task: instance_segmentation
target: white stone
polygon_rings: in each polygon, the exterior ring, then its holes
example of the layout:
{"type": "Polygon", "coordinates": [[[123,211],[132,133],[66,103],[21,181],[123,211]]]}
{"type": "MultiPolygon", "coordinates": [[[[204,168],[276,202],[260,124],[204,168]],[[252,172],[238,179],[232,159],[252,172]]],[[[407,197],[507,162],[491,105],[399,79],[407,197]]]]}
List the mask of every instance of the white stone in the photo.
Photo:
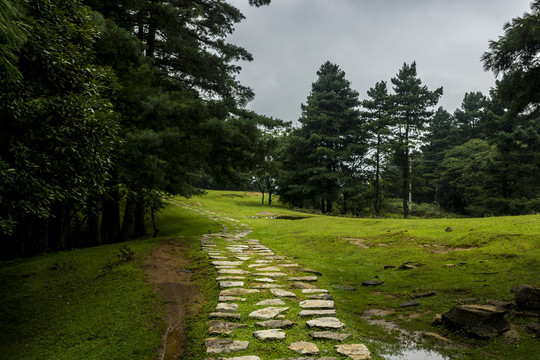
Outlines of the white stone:
{"type": "Polygon", "coordinates": [[[269,340],[278,340],[285,339],[285,333],[280,329],[270,329],[268,330],[263,330],[255,331],[253,334],[256,338],[262,341],[269,340]]]}
{"type": "Polygon", "coordinates": [[[246,298],[242,298],[234,296],[219,296],[219,300],[217,300],[221,302],[230,301],[246,301],[246,298]]]}
{"type": "Polygon", "coordinates": [[[325,289],[304,289],[303,288],[302,293],[306,294],[319,293],[329,293],[329,291],[325,289]]]}
{"type": "Polygon", "coordinates": [[[287,304],[282,300],[280,299],[267,299],[269,300],[264,300],[259,302],[254,305],[258,306],[283,306],[287,304]]]}
{"type": "Polygon", "coordinates": [[[253,274],[256,276],[271,277],[279,277],[286,276],[286,274],[285,273],[275,272],[264,272],[262,273],[257,273],[253,274]]]}
{"type": "Polygon", "coordinates": [[[263,282],[265,282],[272,283],[277,281],[275,279],[267,278],[255,278],[254,281],[263,282]]]}
{"type": "Polygon", "coordinates": [[[240,274],[238,275],[244,274],[248,274],[249,272],[239,269],[220,269],[219,271],[218,269],[218,274],[240,274]]]}
{"type": "Polygon", "coordinates": [[[299,342],[292,343],[288,348],[300,354],[305,355],[318,354],[319,350],[317,346],[313,343],[311,343],[303,341],[299,341],[299,342]]]}
{"type": "Polygon", "coordinates": [[[261,268],[257,269],[257,271],[266,272],[280,272],[281,270],[280,268],[276,267],[264,267],[266,268],[261,268]]]}
{"type": "Polygon", "coordinates": [[[335,316],[336,314],[336,310],[334,309],[327,309],[323,310],[303,310],[299,312],[298,316],[302,317],[321,316],[335,316]]]}
{"type": "Polygon", "coordinates": [[[275,318],[278,315],[283,312],[287,311],[290,308],[286,307],[268,307],[266,308],[260,309],[252,312],[248,315],[249,317],[263,320],[267,320],[275,318]]]}
{"type": "Polygon", "coordinates": [[[235,312],[238,308],[238,304],[232,303],[218,303],[216,307],[216,311],[219,312],[235,312]]]}
{"type": "Polygon", "coordinates": [[[322,317],[324,318],[319,318],[308,321],[307,320],[307,324],[309,327],[330,328],[337,329],[342,328],[346,325],[341,322],[335,317],[322,317]]]}
{"type": "Polygon", "coordinates": [[[260,291],[256,289],[232,288],[229,288],[231,289],[222,290],[219,295],[222,296],[233,296],[244,295],[253,293],[257,293],[260,291]]]}
{"type": "Polygon", "coordinates": [[[305,301],[301,301],[299,305],[301,308],[308,309],[321,308],[330,309],[334,308],[334,301],[328,300],[303,300],[305,301]]]}
{"type": "Polygon", "coordinates": [[[262,264],[266,264],[271,263],[274,261],[270,260],[255,260],[255,263],[262,264]]]}
{"type": "Polygon", "coordinates": [[[241,280],[245,279],[245,276],[221,276],[216,278],[217,281],[230,280],[241,280]]]}
{"type": "Polygon", "coordinates": [[[214,261],[211,263],[215,266],[238,266],[243,264],[243,262],[241,261],[214,261]]]}
{"type": "Polygon", "coordinates": [[[292,292],[280,289],[270,289],[270,291],[274,296],[281,297],[296,297],[296,294],[292,293],[292,292]]]}
{"type": "Polygon", "coordinates": [[[227,353],[244,350],[248,348],[249,342],[247,341],[241,341],[226,339],[210,338],[205,339],[205,344],[207,348],[207,353],[227,353]]]}
{"type": "Polygon", "coordinates": [[[290,281],[301,281],[312,282],[317,281],[317,277],[315,276],[301,276],[299,277],[291,277],[287,279],[290,281]]]}
{"type": "Polygon", "coordinates": [[[336,345],[336,351],[339,353],[347,356],[353,360],[357,360],[370,359],[371,355],[369,349],[365,345],[361,344],[349,344],[345,345],[336,345]]]}
{"type": "Polygon", "coordinates": [[[234,287],[240,287],[244,286],[244,282],[240,281],[222,281],[220,282],[220,286],[221,288],[234,287]]]}

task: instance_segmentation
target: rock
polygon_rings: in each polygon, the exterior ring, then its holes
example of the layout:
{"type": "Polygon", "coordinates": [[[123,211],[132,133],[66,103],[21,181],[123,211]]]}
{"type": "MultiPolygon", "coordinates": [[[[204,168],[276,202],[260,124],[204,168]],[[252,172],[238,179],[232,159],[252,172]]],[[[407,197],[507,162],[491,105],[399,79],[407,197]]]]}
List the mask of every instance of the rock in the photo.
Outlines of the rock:
{"type": "Polygon", "coordinates": [[[334,301],[328,300],[303,300],[305,301],[301,301],[299,305],[301,308],[308,309],[321,308],[330,309],[334,308],[334,301]]]}
{"type": "Polygon", "coordinates": [[[443,320],[449,324],[465,330],[479,337],[485,338],[489,338],[497,336],[511,328],[509,324],[504,318],[505,311],[500,308],[488,305],[457,305],[453,307],[446,313],[442,315],[443,320]]]}
{"type": "Polygon", "coordinates": [[[426,338],[431,338],[435,339],[449,343],[452,341],[436,333],[430,332],[424,332],[423,331],[422,336],[426,338]]]}
{"type": "Polygon", "coordinates": [[[453,228],[452,227],[448,227],[444,230],[447,232],[452,232],[453,230],[453,228]]]}
{"type": "Polygon", "coordinates": [[[457,303],[461,305],[473,304],[478,302],[478,299],[476,298],[463,298],[458,300],[457,303]]]}
{"type": "Polygon", "coordinates": [[[286,276],[287,274],[280,272],[264,272],[262,273],[257,273],[253,274],[256,276],[271,277],[279,277],[286,276]]]}
{"type": "Polygon", "coordinates": [[[270,291],[274,296],[281,297],[296,297],[296,294],[292,293],[292,292],[280,289],[270,289],[270,291]]]}
{"type": "Polygon", "coordinates": [[[209,329],[209,333],[212,334],[230,334],[235,330],[238,328],[246,327],[248,325],[244,324],[242,324],[220,321],[216,320],[212,320],[207,323],[207,325],[209,329]]]}
{"type": "Polygon", "coordinates": [[[319,318],[308,321],[307,320],[307,325],[310,327],[326,328],[339,329],[344,327],[346,325],[341,322],[335,317],[322,317],[324,318],[319,318]]]}
{"type": "Polygon", "coordinates": [[[347,345],[336,345],[336,351],[341,354],[345,355],[354,360],[370,359],[371,357],[370,352],[366,346],[362,344],[349,344],[347,345]]]}
{"type": "Polygon", "coordinates": [[[280,272],[281,270],[280,268],[274,267],[267,267],[263,268],[258,268],[257,271],[266,272],[280,272]]]}
{"type": "Polygon", "coordinates": [[[502,301],[496,300],[487,300],[486,303],[488,305],[499,307],[505,309],[510,309],[513,307],[513,303],[509,302],[502,301]]]}
{"type": "Polygon", "coordinates": [[[220,269],[219,271],[218,269],[218,274],[236,274],[240,275],[244,274],[248,274],[249,272],[239,269],[220,269]]]}
{"type": "Polygon", "coordinates": [[[219,312],[235,312],[238,308],[238,304],[232,303],[218,303],[216,307],[216,311],[219,312]]]}
{"type": "Polygon", "coordinates": [[[412,296],[411,295],[411,299],[414,299],[428,297],[435,296],[436,294],[435,292],[431,291],[431,292],[416,294],[412,296]]]}
{"type": "Polygon", "coordinates": [[[284,287],[284,285],[275,284],[257,283],[252,283],[250,287],[253,288],[271,289],[284,287]]]}
{"type": "Polygon", "coordinates": [[[537,338],[540,334],[540,322],[535,322],[537,323],[531,323],[527,324],[526,329],[526,331],[536,336],[537,338]]]}
{"type": "Polygon", "coordinates": [[[220,291],[220,296],[234,296],[245,295],[253,293],[257,293],[260,291],[256,289],[255,289],[233,288],[228,289],[220,291]]]}
{"type": "Polygon", "coordinates": [[[255,278],[254,281],[263,282],[272,283],[277,281],[275,279],[267,278],[255,278]]]}
{"type": "Polygon", "coordinates": [[[518,332],[513,325],[511,325],[509,330],[503,333],[502,338],[505,343],[510,345],[514,345],[521,341],[521,337],[518,332]]]}
{"type": "Polygon", "coordinates": [[[274,261],[270,260],[255,260],[255,263],[262,264],[266,264],[271,263],[274,261]]]}
{"type": "Polygon", "coordinates": [[[239,266],[243,264],[243,261],[214,261],[211,263],[215,266],[239,266]]]}
{"type": "Polygon", "coordinates": [[[335,309],[329,309],[325,310],[303,310],[299,312],[298,316],[302,317],[321,316],[321,315],[328,316],[333,316],[337,315],[335,309]]]}
{"type": "Polygon", "coordinates": [[[315,276],[300,276],[298,277],[291,277],[287,279],[290,281],[300,281],[313,282],[317,281],[318,278],[315,276]]]}
{"type": "Polygon", "coordinates": [[[226,339],[212,338],[208,338],[204,341],[207,348],[207,353],[227,353],[244,350],[248,348],[249,342],[247,341],[242,341],[226,339]]]}
{"type": "Polygon", "coordinates": [[[362,282],[362,286],[376,286],[381,285],[385,282],[381,280],[367,280],[362,282]]]}
{"type": "Polygon", "coordinates": [[[303,288],[302,293],[306,294],[321,293],[329,293],[329,291],[325,289],[304,289],[303,288]]]}
{"type": "Polygon", "coordinates": [[[292,343],[288,348],[303,355],[319,354],[319,350],[318,348],[315,344],[303,341],[299,341],[299,342],[292,343]]]}
{"type": "Polygon", "coordinates": [[[279,329],[270,329],[268,330],[263,330],[255,331],[253,334],[254,337],[262,341],[271,340],[280,340],[285,339],[285,333],[279,329]]]}
{"type": "Polygon", "coordinates": [[[242,298],[234,296],[219,296],[218,302],[234,301],[246,301],[246,298],[242,298]]]}
{"type": "Polygon", "coordinates": [[[313,289],[317,288],[315,285],[303,282],[302,282],[296,281],[298,282],[294,282],[290,285],[294,288],[303,289],[313,289]]]}
{"type": "Polygon", "coordinates": [[[350,334],[341,333],[337,333],[333,332],[324,331],[322,332],[313,332],[309,333],[310,336],[316,339],[322,339],[333,340],[342,341],[350,337],[350,334]]]}
{"type": "Polygon", "coordinates": [[[384,270],[385,269],[388,269],[395,268],[395,265],[383,265],[384,270]]]}
{"type": "Polygon", "coordinates": [[[294,322],[287,320],[283,319],[285,320],[269,320],[262,322],[256,322],[255,325],[257,326],[269,328],[288,328],[293,326],[294,322]]]}
{"type": "Polygon", "coordinates": [[[254,318],[265,320],[273,319],[274,318],[281,313],[290,309],[287,307],[268,307],[266,308],[260,309],[252,312],[248,315],[249,317],[254,318]]]}
{"type": "Polygon", "coordinates": [[[250,260],[250,257],[248,256],[236,256],[236,258],[242,261],[246,261],[250,260]]]}
{"type": "Polygon", "coordinates": [[[306,297],[310,299],[325,300],[332,300],[332,296],[329,294],[310,294],[306,296],[306,297]]]}
{"type": "Polygon", "coordinates": [[[230,280],[241,280],[245,279],[245,276],[220,276],[216,278],[217,281],[230,280]]]}
{"type": "Polygon", "coordinates": [[[407,301],[399,305],[403,308],[408,307],[418,306],[421,304],[416,300],[409,300],[411,301],[407,301]]]}
{"type": "Polygon", "coordinates": [[[220,286],[221,288],[234,287],[240,287],[244,286],[244,282],[240,281],[222,281],[220,282],[220,286]]]}
{"type": "Polygon", "coordinates": [[[264,300],[259,302],[254,305],[258,306],[282,306],[286,305],[284,301],[280,299],[267,299],[269,300],[264,300]]]}
{"type": "Polygon", "coordinates": [[[209,314],[210,319],[211,318],[221,318],[240,319],[241,317],[241,315],[239,314],[227,312],[213,312],[209,314]]]}
{"type": "Polygon", "coordinates": [[[298,271],[309,273],[320,276],[322,276],[322,273],[318,271],[312,269],[306,268],[302,268],[298,271]]]}
{"type": "Polygon", "coordinates": [[[540,310],[540,288],[529,285],[521,285],[516,288],[511,290],[515,293],[516,304],[518,308],[534,310],[540,310]]]}
{"type": "Polygon", "coordinates": [[[446,264],[443,266],[448,267],[455,267],[455,264],[446,264]]]}

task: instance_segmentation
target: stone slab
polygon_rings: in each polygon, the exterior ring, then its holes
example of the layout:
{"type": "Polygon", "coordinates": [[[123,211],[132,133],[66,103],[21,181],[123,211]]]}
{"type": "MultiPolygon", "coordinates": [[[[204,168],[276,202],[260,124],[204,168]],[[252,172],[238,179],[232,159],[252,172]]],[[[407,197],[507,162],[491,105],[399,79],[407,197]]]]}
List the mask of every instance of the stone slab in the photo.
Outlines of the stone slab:
{"type": "Polygon", "coordinates": [[[349,344],[345,345],[336,345],[336,351],[339,353],[347,356],[353,360],[357,360],[370,359],[371,355],[369,349],[365,345],[361,344],[349,344]]]}
{"type": "Polygon", "coordinates": [[[238,269],[219,269],[218,272],[218,274],[229,274],[233,275],[237,274],[240,275],[245,274],[249,274],[249,272],[244,270],[238,269]]]}
{"type": "Polygon", "coordinates": [[[279,272],[265,272],[261,273],[255,273],[254,276],[271,277],[279,277],[286,276],[287,274],[279,272]]]}
{"type": "Polygon", "coordinates": [[[300,302],[299,306],[304,309],[315,309],[319,308],[326,309],[330,309],[334,308],[334,301],[330,300],[305,300],[300,302]]]}
{"type": "Polygon", "coordinates": [[[219,302],[234,301],[246,301],[246,298],[244,298],[233,296],[219,296],[218,300],[219,302]]]}
{"type": "Polygon", "coordinates": [[[230,288],[230,289],[223,290],[220,292],[220,296],[232,296],[245,295],[253,293],[257,293],[260,291],[256,289],[235,288],[230,288]]]}
{"type": "Polygon", "coordinates": [[[282,300],[280,299],[267,299],[269,300],[264,300],[259,302],[254,305],[258,306],[283,306],[287,304],[282,300]]]}
{"type": "Polygon", "coordinates": [[[244,286],[244,282],[240,281],[220,281],[220,286],[221,288],[236,287],[240,287],[244,286]]]}
{"type": "Polygon", "coordinates": [[[280,289],[270,289],[270,291],[274,296],[281,297],[297,297],[295,296],[297,295],[292,292],[280,289]]]}
{"type": "Polygon", "coordinates": [[[271,340],[280,340],[285,339],[286,334],[280,329],[270,329],[268,330],[263,330],[255,331],[253,334],[254,337],[262,341],[271,340]]]}
{"type": "Polygon", "coordinates": [[[249,342],[247,341],[241,341],[228,339],[210,338],[205,339],[205,344],[207,348],[207,353],[227,353],[244,350],[248,348],[249,342]]]}
{"type": "Polygon", "coordinates": [[[327,328],[338,329],[343,328],[345,325],[335,317],[321,317],[323,318],[319,318],[311,320],[306,323],[309,327],[323,328],[327,328]]]}
{"type": "Polygon", "coordinates": [[[216,312],[235,312],[238,308],[238,304],[232,303],[218,303],[216,307],[216,312]]]}
{"type": "Polygon", "coordinates": [[[256,322],[255,325],[257,326],[269,328],[288,328],[293,326],[294,322],[284,319],[280,319],[282,320],[269,320],[261,322],[256,322]]]}
{"type": "Polygon", "coordinates": [[[288,280],[291,281],[298,281],[313,282],[317,281],[318,278],[315,276],[300,276],[298,277],[289,277],[288,280]]]}
{"type": "Polygon", "coordinates": [[[308,342],[302,341],[297,342],[293,343],[287,348],[303,355],[308,355],[319,354],[319,350],[316,344],[308,342]]]}
{"type": "Polygon", "coordinates": [[[290,309],[287,307],[268,307],[266,308],[260,309],[252,312],[248,315],[249,317],[264,320],[268,320],[273,319],[280,314],[290,309]]]}
{"type": "Polygon", "coordinates": [[[346,339],[351,336],[351,334],[341,333],[332,332],[326,331],[322,331],[324,332],[312,332],[308,334],[315,339],[319,339],[332,340],[342,341],[346,339]]]}
{"type": "Polygon", "coordinates": [[[226,312],[212,312],[211,314],[210,312],[209,318],[217,318],[240,319],[241,317],[241,315],[236,313],[226,312]]]}
{"type": "Polygon", "coordinates": [[[304,289],[303,288],[302,293],[306,294],[321,293],[329,293],[329,291],[325,289],[304,289]]]}
{"type": "Polygon", "coordinates": [[[321,316],[333,316],[337,315],[335,309],[327,309],[323,310],[304,310],[300,311],[298,315],[301,317],[321,316]]]}
{"type": "Polygon", "coordinates": [[[245,327],[248,325],[246,324],[241,324],[235,323],[216,320],[212,320],[207,323],[207,325],[209,329],[209,334],[226,334],[226,335],[230,334],[235,330],[239,328],[245,327]]]}
{"type": "Polygon", "coordinates": [[[212,264],[215,266],[239,266],[243,264],[243,261],[212,261],[212,264]]]}

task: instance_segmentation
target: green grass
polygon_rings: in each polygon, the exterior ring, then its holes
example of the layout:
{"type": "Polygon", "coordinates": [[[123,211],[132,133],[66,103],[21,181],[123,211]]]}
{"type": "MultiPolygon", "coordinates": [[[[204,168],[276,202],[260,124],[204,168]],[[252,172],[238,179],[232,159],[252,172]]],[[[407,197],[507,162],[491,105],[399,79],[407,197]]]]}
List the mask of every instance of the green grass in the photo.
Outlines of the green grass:
{"type": "MultiPolygon", "coordinates": [[[[194,216],[180,207],[170,206],[158,218],[158,225],[161,229],[160,237],[154,239],[149,237],[121,244],[115,244],[44,255],[26,259],[20,259],[2,263],[0,269],[0,359],[17,359],[154,359],[161,344],[165,325],[163,319],[164,302],[145,280],[143,268],[145,257],[165,238],[188,243],[191,249],[197,247],[200,234],[219,229],[212,221],[194,216]],[[133,259],[121,259],[120,249],[123,245],[135,252],[133,259]]],[[[194,266],[194,277],[199,276],[199,266],[194,266]]]]}
{"type": "MultiPolygon", "coordinates": [[[[443,353],[468,359],[497,359],[501,358],[530,359],[531,354],[540,353],[539,341],[524,331],[525,324],[536,320],[509,317],[522,338],[518,345],[507,345],[501,337],[490,340],[472,339],[463,334],[451,332],[443,326],[431,326],[431,318],[436,314],[445,312],[462,299],[475,298],[478,304],[490,299],[513,301],[513,295],[510,290],[520,284],[540,285],[540,219],[539,215],[473,219],[469,218],[435,219],[359,219],[311,215],[301,220],[284,220],[259,218],[250,219],[263,211],[287,215],[299,215],[291,210],[278,205],[270,207],[260,205],[260,197],[253,193],[211,191],[207,195],[182,201],[241,221],[253,227],[254,231],[249,238],[256,238],[279,254],[288,256],[302,265],[321,271],[325,275],[319,279],[320,286],[330,289],[335,300],[338,314],[353,332],[365,341],[377,340],[393,344],[398,343],[398,337],[377,326],[370,325],[359,316],[366,310],[372,308],[388,309],[394,312],[384,318],[410,331],[433,331],[449,338],[458,346],[444,348],[432,340],[424,345],[438,348],[443,353]],[[399,308],[400,304],[409,299],[412,294],[435,291],[437,296],[419,299],[421,306],[412,308],[399,308]],[[375,278],[385,281],[380,287],[361,287],[362,281],[375,278]],[[403,262],[418,266],[412,270],[397,270],[403,262]],[[356,291],[335,289],[334,285],[354,286],[356,291]],[[395,265],[394,269],[384,269],[383,265],[395,265]],[[360,243],[363,247],[352,244],[350,240],[360,243]]],[[[293,339],[304,330],[286,332],[293,339]]],[[[251,336],[246,332],[246,339],[251,336]]]]}

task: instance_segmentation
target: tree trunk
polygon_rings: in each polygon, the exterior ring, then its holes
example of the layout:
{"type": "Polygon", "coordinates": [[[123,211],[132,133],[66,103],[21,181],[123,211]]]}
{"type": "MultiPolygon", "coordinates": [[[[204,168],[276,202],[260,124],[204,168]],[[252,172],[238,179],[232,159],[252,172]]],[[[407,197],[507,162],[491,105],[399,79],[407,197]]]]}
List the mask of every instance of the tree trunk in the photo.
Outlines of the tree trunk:
{"type": "Polygon", "coordinates": [[[127,241],[132,239],[134,231],[135,215],[136,202],[132,197],[128,197],[126,201],[124,215],[122,223],[122,227],[120,241],[127,241]]]}
{"type": "Polygon", "coordinates": [[[326,204],[326,213],[330,214],[332,213],[332,209],[333,203],[332,201],[328,200],[326,204]]]}
{"type": "Polygon", "coordinates": [[[380,216],[380,178],[380,151],[381,137],[379,133],[377,136],[376,163],[376,169],[375,190],[375,194],[374,211],[376,216],[380,216]]]}
{"type": "Polygon", "coordinates": [[[101,239],[104,244],[116,242],[119,240],[120,226],[120,206],[118,192],[115,190],[110,193],[106,195],[106,197],[103,202],[102,216],[101,223],[101,239]]]}
{"type": "Polygon", "coordinates": [[[349,196],[347,195],[349,194],[344,193],[343,196],[344,201],[343,208],[343,214],[347,214],[348,209],[347,208],[347,200],[349,196]]]}
{"type": "Polygon", "coordinates": [[[142,236],[146,234],[145,219],[145,212],[144,201],[139,199],[136,203],[135,210],[135,215],[134,232],[133,237],[136,238],[142,236]]]}
{"type": "Polygon", "coordinates": [[[272,194],[270,191],[268,194],[268,205],[271,206],[272,204],[272,194]]]}
{"type": "Polygon", "coordinates": [[[49,245],[52,250],[58,251],[66,249],[66,233],[65,231],[66,227],[65,223],[67,219],[67,215],[66,211],[67,207],[65,203],[61,203],[54,206],[53,212],[53,216],[49,219],[48,224],[48,235],[49,245]]]}
{"type": "Polygon", "coordinates": [[[321,214],[324,214],[325,212],[325,202],[324,198],[322,199],[321,200],[321,214]]]}
{"type": "Polygon", "coordinates": [[[88,228],[89,244],[95,246],[102,245],[99,222],[99,203],[96,198],[92,197],[88,199],[88,212],[87,216],[88,222],[88,228]]]}
{"type": "Polygon", "coordinates": [[[264,191],[262,191],[262,197],[261,204],[264,205],[264,191]]]}

